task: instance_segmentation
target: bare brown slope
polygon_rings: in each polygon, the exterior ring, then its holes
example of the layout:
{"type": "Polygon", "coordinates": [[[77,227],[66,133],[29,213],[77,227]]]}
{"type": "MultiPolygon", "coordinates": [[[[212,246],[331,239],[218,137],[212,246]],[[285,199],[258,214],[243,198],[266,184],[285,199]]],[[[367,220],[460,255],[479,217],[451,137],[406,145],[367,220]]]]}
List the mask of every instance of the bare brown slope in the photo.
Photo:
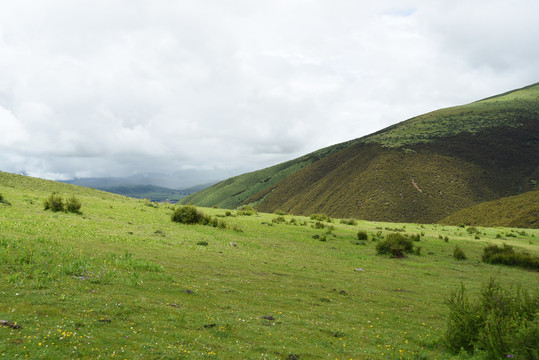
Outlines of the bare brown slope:
{"type": "Polygon", "coordinates": [[[271,188],[250,198],[246,202],[260,202],[256,207],[261,211],[271,212],[278,209],[297,214],[323,213],[337,217],[353,217],[372,220],[417,222],[435,222],[456,211],[482,202],[496,199],[529,190],[530,179],[539,177],[539,121],[523,119],[521,127],[500,127],[473,134],[467,133],[439,139],[431,143],[410,145],[405,148],[389,148],[374,144],[358,144],[321,160],[291,175],[271,188]]]}

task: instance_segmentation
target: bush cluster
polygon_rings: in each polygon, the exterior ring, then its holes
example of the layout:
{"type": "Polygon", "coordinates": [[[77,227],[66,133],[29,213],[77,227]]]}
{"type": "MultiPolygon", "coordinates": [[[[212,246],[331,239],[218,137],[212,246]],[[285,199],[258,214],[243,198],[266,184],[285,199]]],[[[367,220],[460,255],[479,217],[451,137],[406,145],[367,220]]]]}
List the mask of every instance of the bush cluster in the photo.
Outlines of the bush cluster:
{"type": "Polygon", "coordinates": [[[366,231],[359,231],[357,234],[358,241],[359,240],[368,240],[368,235],[366,231]]]}
{"type": "Polygon", "coordinates": [[[377,243],[376,248],[378,254],[387,254],[395,258],[400,258],[405,257],[405,253],[413,253],[420,254],[420,248],[414,251],[413,241],[407,236],[397,233],[391,233],[386,235],[386,239],[377,243]]]}
{"type": "Polygon", "coordinates": [[[457,245],[458,246],[455,246],[453,253],[453,257],[458,260],[466,260],[467,258],[467,257],[462,249],[457,245]]]}
{"type": "Polygon", "coordinates": [[[68,199],[64,202],[62,196],[56,193],[52,193],[44,202],[44,210],[50,210],[54,212],[69,212],[78,214],[82,214],[80,210],[82,206],[81,202],[74,196],[68,199]]]}
{"type": "Polygon", "coordinates": [[[257,212],[252,206],[246,205],[237,210],[237,215],[249,216],[258,214],[257,213],[257,212]]]}
{"type": "Polygon", "coordinates": [[[354,226],[357,225],[357,221],[354,219],[341,219],[340,222],[341,224],[350,225],[354,226]]]}
{"type": "Polygon", "coordinates": [[[483,262],[493,264],[501,264],[521,267],[529,269],[538,270],[539,268],[539,257],[525,252],[516,252],[512,246],[505,244],[501,247],[491,244],[483,249],[482,260],[483,262]]]}
{"type": "Polygon", "coordinates": [[[532,297],[518,286],[515,290],[503,288],[491,278],[489,282],[483,286],[479,298],[474,302],[470,302],[464,285],[450,294],[447,304],[450,310],[447,323],[447,328],[443,340],[449,350],[457,353],[463,349],[471,354],[482,353],[489,359],[509,358],[528,359],[539,359],[539,353],[539,324],[535,318],[539,310],[539,295],[537,291],[532,297]]]}
{"type": "Polygon", "coordinates": [[[214,217],[209,216],[204,214],[198,210],[195,206],[191,205],[178,205],[175,209],[171,217],[172,221],[184,224],[188,224],[192,225],[195,224],[208,225],[221,228],[227,228],[226,223],[214,217]]]}

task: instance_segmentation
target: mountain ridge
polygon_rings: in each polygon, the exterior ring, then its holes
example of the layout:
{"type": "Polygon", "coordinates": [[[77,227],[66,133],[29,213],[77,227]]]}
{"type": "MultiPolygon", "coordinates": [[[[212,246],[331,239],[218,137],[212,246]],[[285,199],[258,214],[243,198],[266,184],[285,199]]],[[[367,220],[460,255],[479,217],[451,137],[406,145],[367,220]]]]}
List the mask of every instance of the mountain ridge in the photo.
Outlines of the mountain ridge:
{"type": "Polygon", "coordinates": [[[206,206],[217,205],[227,209],[249,204],[254,205],[261,211],[270,212],[277,210],[298,214],[321,212],[338,217],[357,217],[372,220],[426,222],[435,222],[455,211],[483,202],[518,194],[531,189],[526,184],[539,177],[539,82],[531,85],[460,106],[441,109],[414,117],[366,136],[328,147],[282,164],[229,179],[185,198],[181,201],[206,206]],[[234,189],[232,196],[226,196],[225,188],[234,189]],[[276,171],[280,166],[285,168],[278,178],[276,171]]]}

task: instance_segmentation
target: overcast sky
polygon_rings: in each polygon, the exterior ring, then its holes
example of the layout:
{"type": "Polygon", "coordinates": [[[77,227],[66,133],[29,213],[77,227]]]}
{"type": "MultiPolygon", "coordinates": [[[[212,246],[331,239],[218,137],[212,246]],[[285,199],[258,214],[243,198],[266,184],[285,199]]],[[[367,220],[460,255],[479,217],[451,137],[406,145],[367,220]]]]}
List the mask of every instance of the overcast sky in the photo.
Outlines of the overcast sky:
{"type": "Polygon", "coordinates": [[[0,0],[0,170],[53,179],[79,177],[124,176],[145,172],[170,173],[185,169],[206,170],[225,170],[239,173],[269,166],[333,144],[363,136],[390,125],[438,108],[463,104],[539,81],[539,0],[383,0],[371,1],[349,0],[39,0],[0,0]]]}

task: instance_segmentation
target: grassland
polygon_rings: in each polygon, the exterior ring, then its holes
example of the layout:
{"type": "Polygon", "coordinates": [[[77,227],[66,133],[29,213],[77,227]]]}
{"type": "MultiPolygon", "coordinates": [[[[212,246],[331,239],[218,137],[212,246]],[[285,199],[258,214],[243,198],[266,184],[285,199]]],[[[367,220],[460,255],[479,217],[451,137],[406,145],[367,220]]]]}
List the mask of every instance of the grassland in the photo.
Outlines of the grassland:
{"type": "Polygon", "coordinates": [[[464,227],[358,221],[356,225],[346,225],[337,220],[322,222],[299,216],[267,214],[241,216],[235,211],[213,208],[200,209],[206,213],[218,217],[229,225],[228,229],[172,223],[170,219],[172,208],[103,192],[0,172],[0,192],[5,200],[0,206],[0,319],[15,323],[0,328],[0,357],[11,359],[25,358],[64,359],[78,358],[221,359],[464,359],[469,357],[448,354],[439,341],[443,334],[448,310],[445,302],[449,293],[463,282],[473,294],[492,276],[505,286],[519,284],[535,292],[539,284],[538,273],[510,267],[480,263],[481,250],[487,243],[508,244],[538,255],[539,230],[503,228],[478,228],[473,233],[464,227]],[[391,232],[421,234],[421,255],[411,255],[402,260],[376,255],[374,238],[391,232]],[[43,211],[42,201],[54,191],[67,197],[74,195],[82,202],[81,215],[43,211]],[[468,260],[458,261],[451,257],[456,244],[466,253],[468,260]],[[358,241],[356,234],[360,229],[369,233],[369,241],[358,241]]]}

